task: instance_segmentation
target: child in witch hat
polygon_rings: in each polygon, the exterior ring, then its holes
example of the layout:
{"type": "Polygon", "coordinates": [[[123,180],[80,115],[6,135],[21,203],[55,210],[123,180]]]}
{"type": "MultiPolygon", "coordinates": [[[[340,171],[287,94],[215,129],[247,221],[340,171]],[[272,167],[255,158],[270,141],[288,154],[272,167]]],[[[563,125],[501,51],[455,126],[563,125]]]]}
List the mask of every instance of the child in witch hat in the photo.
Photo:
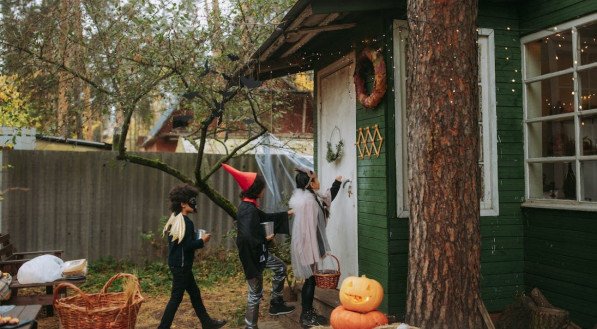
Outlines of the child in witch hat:
{"type": "Polygon", "coordinates": [[[203,247],[210,239],[209,233],[200,239],[194,239],[194,223],[186,216],[190,213],[196,212],[198,190],[189,185],[180,185],[175,187],[169,192],[170,206],[172,213],[162,232],[168,235],[168,264],[173,277],[171,296],[157,329],[165,329],[170,328],[176,312],[183,298],[183,293],[187,291],[196,314],[199,318],[203,329],[215,329],[220,328],[226,324],[226,320],[215,320],[209,316],[202,300],[200,291],[193,275],[192,268],[195,250],[203,247]]]}
{"type": "Polygon", "coordinates": [[[264,178],[259,174],[252,172],[242,172],[226,164],[222,164],[223,168],[231,174],[241,188],[241,202],[237,211],[237,238],[236,242],[240,258],[248,285],[248,301],[245,319],[245,329],[258,329],[259,304],[262,297],[263,285],[263,269],[268,268],[274,271],[272,282],[272,291],[269,311],[270,315],[278,315],[290,313],[295,310],[293,306],[287,306],[282,297],[282,291],[287,273],[285,264],[277,257],[268,251],[267,242],[273,240],[274,234],[267,236],[261,223],[274,221],[274,233],[289,234],[288,216],[293,212],[265,213],[259,209],[257,200],[263,196],[266,187],[264,178]]]}

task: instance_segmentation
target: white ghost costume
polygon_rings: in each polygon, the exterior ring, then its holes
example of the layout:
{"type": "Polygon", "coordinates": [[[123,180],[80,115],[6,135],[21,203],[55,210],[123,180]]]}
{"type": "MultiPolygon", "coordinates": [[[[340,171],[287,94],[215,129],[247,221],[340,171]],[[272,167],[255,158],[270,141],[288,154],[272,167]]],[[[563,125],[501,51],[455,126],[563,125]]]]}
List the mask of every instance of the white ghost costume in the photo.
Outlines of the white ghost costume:
{"type": "Polygon", "coordinates": [[[325,229],[327,222],[323,207],[329,208],[332,198],[329,190],[322,196],[309,190],[299,188],[294,191],[289,203],[290,208],[294,210],[294,218],[291,235],[291,259],[294,276],[299,279],[305,279],[313,276],[313,264],[319,262],[324,255],[330,251],[330,247],[327,238],[325,229]]]}

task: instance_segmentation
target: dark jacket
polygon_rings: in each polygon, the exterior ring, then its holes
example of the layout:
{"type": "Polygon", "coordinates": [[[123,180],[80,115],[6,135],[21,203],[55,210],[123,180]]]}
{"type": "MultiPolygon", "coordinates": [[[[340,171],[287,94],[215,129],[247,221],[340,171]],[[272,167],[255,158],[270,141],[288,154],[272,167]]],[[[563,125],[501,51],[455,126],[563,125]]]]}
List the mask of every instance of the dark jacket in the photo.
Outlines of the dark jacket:
{"type": "Polygon", "coordinates": [[[270,221],[274,221],[274,232],[278,234],[289,234],[288,212],[270,213],[265,213],[259,209],[252,202],[242,201],[238,207],[237,216],[237,238],[236,242],[238,249],[239,255],[246,279],[252,279],[260,276],[265,267],[268,256],[267,242],[264,229],[260,223],[270,221]]]}
{"type": "Polygon", "coordinates": [[[202,248],[204,245],[203,239],[195,240],[194,227],[193,223],[187,216],[183,216],[185,223],[185,233],[184,238],[180,241],[173,242],[172,237],[168,234],[168,265],[174,267],[180,267],[191,268],[193,263],[195,250],[202,248]]]}

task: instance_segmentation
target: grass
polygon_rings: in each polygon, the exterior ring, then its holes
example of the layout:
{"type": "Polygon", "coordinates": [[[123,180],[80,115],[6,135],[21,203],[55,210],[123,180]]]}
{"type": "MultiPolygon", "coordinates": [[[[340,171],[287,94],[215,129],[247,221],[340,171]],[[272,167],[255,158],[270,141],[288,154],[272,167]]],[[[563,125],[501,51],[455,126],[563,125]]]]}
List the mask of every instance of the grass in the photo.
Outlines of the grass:
{"type": "MultiPolygon", "coordinates": [[[[172,278],[169,268],[165,262],[150,262],[140,265],[125,261],[118,261],[112,258],[107,258],[90,263],[86,283],[81,287],[84,291],[92,293],[98,292],[111,277],[118,273],[131,273],[139,278],[142,291],[146,294],[152,295],[169,294],[171,287],[172,278]]],[[[237,278],[243,272],[236,251],[218,250],[207,255],[200,255],[201,260],[196,259],[193,269],[197,283],[201,287],[209,288],[224,280],[237,278]]],[[[118,280],[113,283],[111,291],[120,291],[122,286],[122,280],[118,280]]]]}

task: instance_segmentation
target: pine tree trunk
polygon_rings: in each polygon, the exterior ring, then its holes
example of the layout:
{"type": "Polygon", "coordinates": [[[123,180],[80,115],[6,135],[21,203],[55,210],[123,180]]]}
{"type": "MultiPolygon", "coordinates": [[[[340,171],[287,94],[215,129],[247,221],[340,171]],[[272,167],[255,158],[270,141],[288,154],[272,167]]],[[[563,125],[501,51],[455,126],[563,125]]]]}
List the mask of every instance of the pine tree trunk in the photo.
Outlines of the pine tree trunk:
{"type": "Polygon", "coordinates": [[[477,0],[408,0],[408,15],[410,38],[407,56],[408,64],[408,145],[410,226],[409,271],[407,293],[407,323],[423,328],[482,328],[482,319],[477,307],[479,295],[480,255],[478,163],[479,149],[478,122],[479,108],[477,78],[478,74],[476,31],[477,0]]]}
{"type": "MultiPolygon", "coordinates": [[[[58,73],[57,122],[57,133],[66,138],[70,137],[69,118],[68,114],[69,108],[68,94],[67,92],[69,88],[69,75],[65,71],[61,70],[58,73]]],[[[70,66],[70,53],[68,37],[70,26],[70,9],[69,11],[70,4],[68,0],[60,0],[60,9],[59,36],[58,53],[61,58],[59,58],[65,65],[70,66]]]]}

